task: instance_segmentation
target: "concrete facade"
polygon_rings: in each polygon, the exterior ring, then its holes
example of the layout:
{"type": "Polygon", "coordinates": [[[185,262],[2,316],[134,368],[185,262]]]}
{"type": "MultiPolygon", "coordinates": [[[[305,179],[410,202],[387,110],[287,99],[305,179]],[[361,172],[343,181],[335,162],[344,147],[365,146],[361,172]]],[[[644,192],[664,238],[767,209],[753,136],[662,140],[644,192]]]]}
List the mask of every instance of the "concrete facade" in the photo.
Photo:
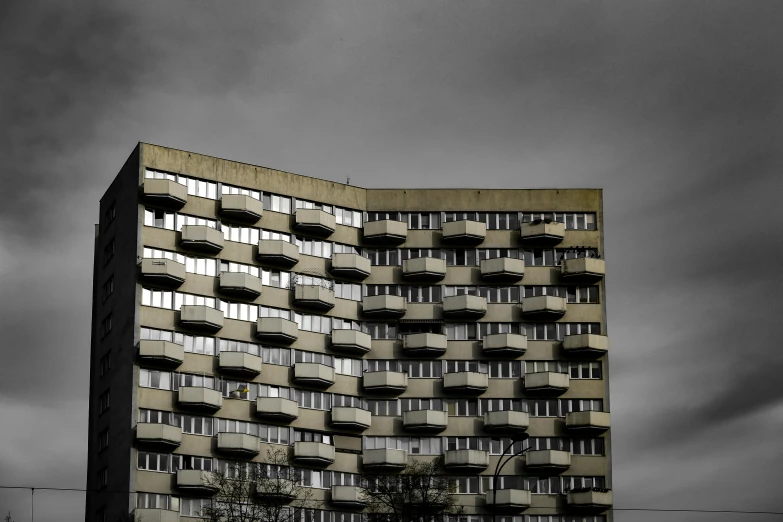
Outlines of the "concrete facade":
{"type": "Polygon", "coordinates": [[[589,522],[611,521],[611,495],[592,493],[566,497],[564,489],[611,488],[608,366],[602,196],[599,189],[367,189],[143,143],[138,145],[101,200],[95,241],[90,392],[87,522],[117,519],[135,511],[153,520],[189,521],[193,499],[205,496],[198,467],[225,461],[264,462],[267,449],[290,445],[296,466],[319,473],[325,512],[362,509],[351,487],[332,482],[334,474],[396,473],[410,460],[446,456],[449,476],[479,478],[479,489],[458,497],[473,522],[495,515],[489,481],[500,458],[497,448],[525,435],[532,452],[512,459],[499,474],[507,478],[496,501],[524,515],[580,515],[589,522]],[[597,301],[569,301],[557,288],[597,287],[597,301]],[[416,298],[407,291],[439,285],[440,300],[416,298]],[[145,248],[168,252],[170,261],[142,259],[145,248]],[[543,490],[544,477],[561,477],[558,491],[543,490]],[[297,275],[326,279],[328,284],[298,283],[297,275]],[[520,298],[495,297],[515,287],[520,298]],[[418,223],[420,213],[432,221],[426,228],[418,223]],[[512,225],[492,221],[502,212],[512,225]]]}

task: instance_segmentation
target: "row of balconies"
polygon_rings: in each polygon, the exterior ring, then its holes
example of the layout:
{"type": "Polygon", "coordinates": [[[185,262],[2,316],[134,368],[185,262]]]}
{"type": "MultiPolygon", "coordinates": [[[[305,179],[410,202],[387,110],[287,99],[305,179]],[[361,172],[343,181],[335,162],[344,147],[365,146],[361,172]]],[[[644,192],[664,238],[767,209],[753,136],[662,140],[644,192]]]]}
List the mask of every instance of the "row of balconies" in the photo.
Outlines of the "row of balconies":
{"type": "MultiPolygon", "coordinates": [[[[490,510],[506,513],[517,513],[532,507],[532,496],[530,490],[516,489],[502,489],[495,492],[489,491],[483,495],[484,507],[490,510]]],[[[591,490],[570,492],[566,493],[566,506],[584,511],[599,513],[611,508],[613,504],[611,491],[591,490]]],[[[210,486],[209,473],[197,470],[179,470],[175,478],[175,487],[180,490],[203,495],[214,495],[218,489],[210,486]]],[[[359,486],[333,485],[330,490],[329,503],[337,507],[352,509],[363,509],[367,503],[365,494],[359,486]]],[[[139,508],[134,511],[137,520],[141,519],[147,522],[180,522],[179,514],[174,510],[139,508]]],[[[277,498],[281,503],[290,503],[296,499],[292,494],[283,499],[277,498]]],[[[263,490],[257,490],[256,495],[263,495],[263,490]]]]}
{"type": "MultiPolygon", "coordinates": [[[[296,322],[281,318],[259,318],[256,323],[256,337],[264,341],[286,344],[291,344],[298,339],[299,330],[296,322]]],[[[519,356],[525,354],[527,347],[527,336],[523,334],[500,333],[485,335],[481,341],[484,354],[491,356],[519,356]]],[[[139,358],[151,362],[177,366],[184,361],[184,346],[172,342],[144,340],[140,342],[139,358]]],[[[447,351],[448,341],[446,335],[433,333],[412,333],[404,336],[402,346],[405,353],[412,356],[420,355],[441,356],[447,351]]],[[[182,305],[180,311],[180,321],[183,325],[216,331],[223,327],[223,312],[203,305],[182,305]]],[[[354,329],[332,329],[331,348],[337,352],[361,355],[368,353],[372,347],[372,337],[368,334],[354,329]]],[[[565,354],[601,356],[608,352],[608,337],[596,334],[566,335],[561,344],[565,354]]],[[[232,355],[224,352],[220,354],[221,361],[218,367],[254,374],[260,373],[260,363],[257,371],[253,362],[248,366],[245,361],[253,361],[246,355],[232,355]]]]}
{"type": "MultiPolygon", "coordinates": [[[[145,179],[142,189],[145,199],[168,208],[181,209],[187,202],[188,196],[186,187],[173,181],[162,179],[145,179]]],[[[261,219],[263,214],[263,205],[261,201],[246,195],[222,195],[219,201],[219,214],[224,217],[251,224],[261,219]]],[[[477,244],[484,241],[487,233],[486,223],[470,220],[461,220],[442,223],[442,242],[454,244],[477,244]]],[[[319,209],[297,209],[294,215],[294,228],[316,235],[327,237],[336,231],[336,216],[319,209]]],[[[564,223],[539,221],[535,223],[523,223],[520,228],[520,239],[522,243],[548,245],[559,244],[565,238],[565,227],[564,223]]],[[[382,220],[363,223],[363,238],[368,241],[398,244],[407,240],[408,226],[405,222],[390,220],[382,220]]]]}
{"type": "MultiPolygon", "coordinates": [[[[529,427],[529,413],[516,411],[496,411],[483,414],[483,431],[495,435],[513,435],[525,432],[529,427]]],[[[448,412],[433,410],[404,411],[402,418],[403,429],[408,432],[419,433],[440,433],[448,427],[448,412]]],[[[182,432],[180,428],[166,424],[148,423],[138,423],[136,438],[141,442],[171,449],[178,447],[182,442],[182,432]]],[[[256,416],[262,419],[285,423],[295,420],[299,414],[297,402],[288,399],[264,397],[256,399],[256,416]]],[[[610,416],[609,412],[584,411],[566,413],[565,428],[573,432],[597,434],[610,429],[610,416]]],[[[329,425],[334,428],[361,432],[372,426],[372,415],[368,410],[352,407],[336,407],[331,408],[329,425]]],[[[260,452],[259,438],[247,434],[229,433],[220,433],[217,438],[216,449],[222,452],[254,456],[260,452]]],[[[219,392],[213,395],[213,390],[206,389],[207,393],[202,393],[203,388],[189,390],[182,387],[178,398],[191,401],[197,396],[200,402],[196,405],[202,407],[206,404],[219,407],[223,405],[219,392]]],[[[183,406],[192,406],[193,402],[179,403],[183,406]]]]}
{"type": "MultiPolygon", "coordinates": [[[[185,281],[186,273],[185,266],[181,263],[166,259],[143,259],[141,263],[141,274],[144,279],[171,287],[178,287],[185,281]]],[[[405,278],[414,282],[438,282],[446,276],[447,268],[445,259],[423,257],[403,261],[402,273],[405,278]]],[[[484,260],[480,263],[481,277],[488,281],[516,281],[522,278],[525,272],[525,264],[523,259],[503,257],[484,260]]],[[[566,259],[561,262],[561,277],[569,281],[585,282],[600,279],[606,273],[603,259],[585,258],[576,259],[566,259]]],[[[334,253],[331,258],[330,272],[337,276],[358,280],[366,279],[371,273],[371,261],[367,258],[353,253],[334,253]]],[[[258,247],[258,259],[277,265],[294,266],[300,258],[298,248],[295,244],[280,240],[261,240],[258,247]]],[[[241,296],[253,299],[261,294],[261,281],[249,274],[221,273],[220,290],[225,291],[239,291],[241,296]],[[228,278],[225,282],[224,275],[228,278]]],[[[212,245],[222,237],[220,232],[202,225],[185,225],[182,229],[182,239],[194,237],[194,231],[199,227],[205,229],[200,231],[198,236],[215,236],[210,241],[212,245]]]]}

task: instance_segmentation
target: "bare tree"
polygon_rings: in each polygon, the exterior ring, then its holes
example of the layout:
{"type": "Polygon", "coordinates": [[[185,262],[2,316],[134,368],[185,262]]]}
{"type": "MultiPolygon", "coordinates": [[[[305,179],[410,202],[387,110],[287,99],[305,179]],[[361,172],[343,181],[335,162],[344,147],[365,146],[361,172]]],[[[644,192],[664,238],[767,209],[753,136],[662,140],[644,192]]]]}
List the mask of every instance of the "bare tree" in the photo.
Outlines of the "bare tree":
{"type": "Polygon", "coordinates": [[[453,489],[453,479],[445,475],[442,456],[432,461],[414,460],[398,475],[369,475],[362,478],[361,482],[362,496],[367,505],[368,519],[374,522],[445,522],[448,517],[463,513],[463,508],[457,505],[453,489]]]}
{"type": "Polygon", "coordinates": [[[208,506],[203,507],[199,517],[204,522],[295,522],[295,512],[301,509],[315,508],[317,504],[312,498],[312,491],[302,485],[302,472],[290,466],[288,451],[280,448],[268,450],[263,463],[237,463],[229,465],[223,470],[214,471],[210,476],[208,484],[215,488],[217,492],[208,506]]]}

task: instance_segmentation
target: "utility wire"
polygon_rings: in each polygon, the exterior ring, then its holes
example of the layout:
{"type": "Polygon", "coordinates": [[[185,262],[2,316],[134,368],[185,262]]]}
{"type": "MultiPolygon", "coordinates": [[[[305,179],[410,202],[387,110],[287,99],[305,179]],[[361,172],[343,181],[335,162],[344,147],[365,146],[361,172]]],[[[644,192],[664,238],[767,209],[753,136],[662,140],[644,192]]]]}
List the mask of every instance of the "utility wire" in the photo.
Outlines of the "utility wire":
{"type": "MultiPolygon", "coordinates": [[[[607,509],[607,511],[628,511],[651,512],[681,512],[704,513],[746,514],[759,515],[783,515],[783,511],[757,511],[735,510],[687,509],[640,508],[616,508],[612,507],[607,509]]],[[[127,494],[133,494],[138,492],[134,491],[102,489],[67,488],[45,487],[15,486],[8,486],[0,485],[0,489],[24,489],[33,491],[37,489],[39,490],[58,491],[85,492],[97,492],[127,494]]]]}

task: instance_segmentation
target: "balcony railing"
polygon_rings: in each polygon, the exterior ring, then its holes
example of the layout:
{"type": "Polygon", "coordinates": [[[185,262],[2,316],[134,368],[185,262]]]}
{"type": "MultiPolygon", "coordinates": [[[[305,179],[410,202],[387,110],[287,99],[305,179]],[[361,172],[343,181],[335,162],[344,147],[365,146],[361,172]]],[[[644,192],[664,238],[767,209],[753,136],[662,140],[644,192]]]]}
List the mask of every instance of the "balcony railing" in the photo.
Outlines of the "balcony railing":
{"type": "Polygon", "coordinates": [[[422,257],[403,261],[403,275],[407,280],[422,281],[428,281],[433,282],[442,280],[445,276],[447,272],[446,260],[430,257],[422,257]]]}
{"type": "Polygon", "coordinates": [[[446,335],[431,333],[413,333],[404,336],[403,349],[409,355],[437,356],[444,354],[447,349],[447,340],[446,335]]]}
{"type": "Polygon", "coordinates": [[[595,488],[583,488],[585,489],[574,490],[567,492],[567,505],[573,508],[577,508],[581,510],[588,510],[591,512],[602,512],[607,510],[613,506],[612,491],[595,488]]]}
{"type": "Polygon", "coordinates": [[[362,299],[362,312],[365,316],[391,319],[403,317],[407,311],[407,301],[404,297],[392,295],[378,295],[374,296],[367,296],[362,299]]]}
{"type": "Polygon", "coordinates": [[[266,317],[257,319],[257,328],[256,337],[262,340],[284,344],[290,344],[297,340],[299,330],[296,322],[277,317],[266,317]]]}
{"type": "Polygon", "coordinates": [[[479,471],[487,468],[489,461],[489,455],[487,451],[479,450],[464,449],[462,450],[446,450],[444,464],[447,469],[469,471],[479,471]]]}
{"type": "Polygon", "coordinates": [[[363,431],[370,427],[372,423],[372,416],[370,411],[355,407],[333,406],[331,409],[330,422],[331,426],[348,430],[363,431]]]}
{"type": "Polygon", "coordinates": [[[260,439],[256,436],[244,433],[232,433],[222,432],[217,434],[217,449],[224,453],[235,455],[241,457],[252,457],[260,454],[260,439]]]}
{"type": "Polygon", "coordinates": [[[184,326],[195,329],[212,332],[216,332],[223,328],[224,320],[224,316],[223,311],[203,305],[181,305],[179,322],[184,326]]]}
{"type": "Polygon", "coordinates": [[[263,203],[257,199],[241,194],[224,194],[220,199],[220,215],[225,217],[246,223],[251,224],[258,222],[262,218],[263,212],[263,203]]]}
{"type": "Polygon", "coordinates": [[[181,229],[181,234],[180,245],[184,248],[214,254],[218,253],[224,248],[224,235],[220,230],[204,225],[183,225],[181,229]]]}
{"type": "Polygon", "coordinates": [[[482,260],[480,266],[481,277],[486,280],[491,281],[505,281],[510,282],[517,281],[523,278],[525,273],[525,263],[523,259],[510,258],[506,257],[497,258],[482,260]]]}
{"type": "Polygon", "coordinates": [[[331,260],[330,272],[337,276],[359,280],[365,280],[371,273],[372,269],[371,260],[358,254],[346,253],[333,253],[331,260]]]}
{"type": "Polygon", "coordinates": [[[323,466],[333,463],[335,460],[335,447],[321,442],[305,442],[299,441],[294,443],[293,461],[297,463],[316,465],[323,466]]]}
{"type": "Polygon", "coordinates": [[[593,356],[597,357],[605,355],[608,351],[608,336],[593,334],[578,334],[565,336],[562,345],[564,352],[568,354],[579,355],[593,356]]]}
{"type": "Polygon", "coordinates": [[[263,284],[261,279],[250,274],[239,272],[221,272],[219,278],[219,290],[223,293],[230,295],[253,300],[259,297],[262,293],[263,284]]]}
{"type": "Polygon", "coordinates": [[[156,179],[146,178],[142,186],[143,195],[145,200],[153,204],[172,209],[181,209],[187,202],[188,198],[187,187],[174,181],[166,179],[156,179]]]}
{"type": "Polygon", "coordinates": [[[299,262],[299,250],[296,244],[281,240],[261,239],[258,244],[257,258],[260,262],[276,266],[288,268],[292,267],[299,262]]]}
{"type": "Polygon", "coordinates": [[[457,221],[446,222],[442,224],[442,237],[444,242],[466,244],[474,245],[483,242],[486,236],[487,227],[485,223],[471,220],[461,220],[457,221]]]}
{"type": "Polygon", "coordinates": [[[527,468],[541,470],[556,472],[563,471],[569,468],[571,464],[571,455],[568,451],[560,450],[530,450],[525,455],[526,459],[525,464],[527,468]]]}
{"type": "Polygon", "coordinates": [[[511,356],[515,357],[523,355],[526,351],[527,347],[527,336],[522,334],[502,333],[497,334],[491,334],[483,336],[482,345],[482,349],[485,355],[494,356],[511,356]]]}
{"type": "Polygon", "coordinates": [[[318,235],[325,236],[331,235],[336,229],[336,220],[335,216],[319,209],[299,209],[295,211],[294,223],[294,227],[299,230],[318,235]]]}
{"type": "Polygon", "coordinates": [[[139,354],[139,358],[142,362],[160,366],[175,367],[181,365],[184,360],[184,346],[170,341],[160,340],[141,340],[138,346],[139,354]]]}
{"type": "Polygon", "coordinates": [[[608,430],[611,425],[609,412],[589,411],[582,411],[580,412],[570,412],[566,413],[565,424],[567,430],[574,432],[582,432],[599,433],[608,430]]]}
{"type": "Polygon", "coordinates": [[[443,313],[446,318],[461,318],[473,320],[483,317],[487,311],[487,300],[485,297],[473,295],[457,295],[443,298],[443,313]]]}
{"type": "Polygon", "coordinates": [[[186,269],[185,265],[173,260],[162,258],[144,258],[140,264],[141,276],[144,281],[171,288],[176,288],[182,285],[186,278],[186,269]]]}
{"type": "Polygon", "coordinates": [[[360,356],[369,352],[372,347],[372,340],[370,335],[360,331],[351,329],[333,329],[331,336],[331,346],[332,350],[356,355],[360,356]]]}
{"type": "Polygon", "coordinates": [[[363,228],[363,236],[366,241],[373,242],[381,242],[393,244],[398,244],[406,241],[408,230],[408,224],[404,222],[391,220],[381,220],[377,221],[365,222],[363,228]]]}
{"type": "Polygon", "coordinates": [[[202,387],[192,386],[180,386],[178,392],[178,403],[181,407],[207,411],[208,412],[214,412],[218,410],[222,407],[222,395],[220,391],[202,387]]]}
{"type": "Polygon", "coordinates": [[[484,430],[489,433],[506,434],[524,433],[528,429],[530,420],[527,412],[504,410],[506,411],[498,411],[486,412],[484,415],[484,430]]]}
{"type": "Polygon", "coordinates": [[[424,432],[437,433],[445,430],[448,426],[448,415],[446,411],[430,410],[419,410],[417,411],[409,411],[403,412],[403,426],[406,431],[413,432],[424,432]]]}
{"type": "Polygon", "coordinates": [[[533,373],[526,373],[524,379],[524,388],[526,392],[532,392],[544,394],[558,395],[563,393],[568,390],[570,382],[569,375],[564,373],[552,372],[537,372],[533,373]]]}
{"type": "Polygon", "coordinates": [[[202,495],[213,495],[220,489],[212,482],[211,472],[200,470],[187,470],[179,469],[175,476],[176,485],[177,489],[202,495]]]}
{"type": "Polygon", "coordinates": [[[260,418],[273,420],[277,422],[285,423],[290,422],[298,418],[298,405],[296,401],[279,397],[258,397],[256,400],[256,416],[260,418]]]}
{"type": "Polygon", "coordinates": [[[595,282],[601,280],[605,275],[605,263],[604,259],[583,257],[584,258],[565,259],[561,261],[561,278],[568,282],[595,282]]]}
{"type": "Polygon", "coordinates": [[[445,393],[456,393],[475,396],[484,393],[488,388],[488,374],[470,371],[449,372],[443,375],[443,388],[445,393]]]}
{"type": "Polygon", "coordinates": [[[366,505],[366,502],[362,488],[357,486],[343,485],[333,485],[331,487],[330,502],[332,505],[352,508],[360,508],[366,505]]]}
{"type": "Polygon", "coordinates": [[[362,464],[363,468],[377,470],[398,471],[404,469],[407,465],[408,459],[408,455],[407,451],[400,449],[365,449],[362,453],[362,464]]]}
{"type": "Polygon", "coordinates": [[[542,220],[538,220],[528,223],[522,223],[520,230],[520,238],[523,244],[549,246],[559,244],[564,239],[565,233],[565,227],[564,223],[554,222],[549,222],[542,220]]]}
{"type": "Polygon", "coordinates": [[[308,285],[296,284],[294,292],[294,302],[296,306],[308,308],[323,312],[329,310],[335,306],[335,299],[334,290],[320,285],[308,285]]]}
{"type": "Polygon", "coordinates": [[[260,374],[262,370],[262,361],[261,357],[245,352],[238,352],[220,351],[218,358],[218,367],[221,372],[230,373],[250,377],[254,377],[260,374]]]}
{"type": "Polygon", "coordinates": [[[555,296],[543,295],[545,296],[525,297],[522,301],[522,314],[525,318],[543,320],[555,320],[562,317],[566,312],[566,298],[555,296]]]}
{"type": "Polygon", "coordinates": [[[293,380],[297,383],[322,388],[327,388],[334,384],[335,380],[335,373],[334,368],[320,363],[304,362],[295,362],[293,372],[294,370],[293,380]]]}
{"type": "Polygon", "coordinates": [[[529,490],[519,489],[501,489],[494,492],[490,491],[485,494],[485,503],[487,508],[498,511],[509,512],[520,512],[530,507],[532,502],[531,493],[529,490]]]}
{"type": "Polygon", "coordinates": [[[407,373],[390,371],[379,371],[375,372],[365,372],[363,375],[363,390],[379,393],[401,393],[407,389],[408,383],[408,377],[407,373]]]}
{"type": "Polygon", "coordinates": [[[138,442],[146,444],[163,446],[172,449],[179,447],[182,442],[182,430],[180,427],[167,424],[157,423],[143,423],[139,422],[136,427],[136,438],[138,442]]]}

